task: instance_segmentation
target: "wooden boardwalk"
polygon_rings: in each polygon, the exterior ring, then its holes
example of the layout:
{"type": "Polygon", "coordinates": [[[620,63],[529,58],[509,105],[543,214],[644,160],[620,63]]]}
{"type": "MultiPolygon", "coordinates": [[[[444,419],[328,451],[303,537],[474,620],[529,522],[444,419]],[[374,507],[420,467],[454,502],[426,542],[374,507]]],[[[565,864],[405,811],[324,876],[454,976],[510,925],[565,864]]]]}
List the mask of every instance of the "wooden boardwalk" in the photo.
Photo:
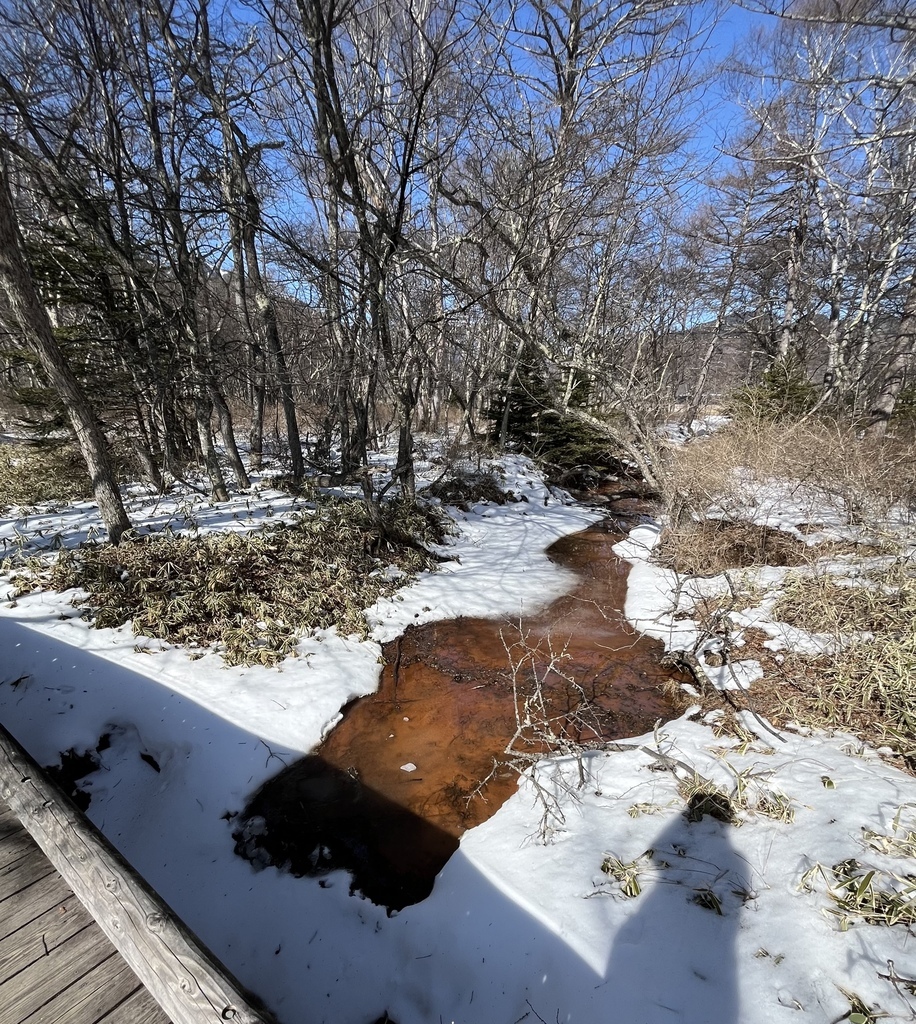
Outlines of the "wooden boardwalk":
{"type": "Polygon", "coordinates": [[[169,1020],[5,803],[0,797],[0,1024],[170,1024],[169,1020]]]}
{"type": "Polygon", "coordinates": [[[15,738],[0,724],[0,1024],[212,1024],[277,1024],[275,1016],[237,982],[95,827],[50,780],[15,738]]]}

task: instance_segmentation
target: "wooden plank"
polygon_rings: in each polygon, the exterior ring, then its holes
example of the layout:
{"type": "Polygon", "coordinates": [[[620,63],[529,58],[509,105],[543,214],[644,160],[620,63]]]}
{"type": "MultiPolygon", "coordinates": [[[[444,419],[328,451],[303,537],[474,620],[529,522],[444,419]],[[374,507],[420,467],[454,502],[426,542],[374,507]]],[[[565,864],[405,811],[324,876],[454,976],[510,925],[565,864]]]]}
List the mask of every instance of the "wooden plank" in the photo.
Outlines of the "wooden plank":
{"type": "Polygon", "coordinates": [[[0,869],[5,868],[30,851],[36,849],[34,842],[24,828],[10,834],[0,840],[0,869]]]}
{"type": "Polygon", "coordinates": [[[22,831],[22,825],[19,820],[7,806],[4,801],[0,801],[0,840],[4,839],[8,836],[16,833],[22,831]]]}
{"type": "Polygon", "coordinates": [[[72,894],[60,876],[53,871],[39,881],[8,898],[0,904],[0,939],[4,938],[24,926],[46,911],[66,901],[72,894]]]}
{"type": "Polygon", "coordinates": [[[129,997],[99,1020],[96,1024],[163,1024],[168,1024],[163,1012],[146,988],[139,985],[129,997]]]}
{"type": "Polygon", "coordinates": [[[137,979],[124,960],[112,950],[113,954],[27,1018],[23,1024],[93,1024],[128,997],[137,986],[137,979]]]}
{"type": "Polygon", "coordinates": [[[100,930],[94,926],[88,926],[66,941],[56,953],[51,971],[46,961],[38,961],[14,976],[5,983],[2,990],[3,999],[0,1008],[0,1024],[21,1024],[32,1014],[59,993],[63,991],[98,964],[116,953],[100,930]]]}
{"type": "Polygon", "coordinates": [[[0,902],[12,896],[53,872],[53,868],[46,858],[22,856],[18,859],[0,870],[0,902]]]}
{"type": "Polygon", "coordinates": [[[92,922],[92,918],[76,897],[71,895],[67,900],[38,916],[21,928],[0,940],[0,984],[32,964],[50,955],[67,940],[92,922]]]}
{"type": "Polygon", "coordinates": [[[241,992],[237,984],[143,880],[132,870],[101,834],[48,779],[8,732],[0,725],[0,798],[4,798],[128,963],[175,1024],[215,1024],[231,1019],[236,1024],[267,1024],[276,1020],[268,1011],[256,1008],[241,992]]]}

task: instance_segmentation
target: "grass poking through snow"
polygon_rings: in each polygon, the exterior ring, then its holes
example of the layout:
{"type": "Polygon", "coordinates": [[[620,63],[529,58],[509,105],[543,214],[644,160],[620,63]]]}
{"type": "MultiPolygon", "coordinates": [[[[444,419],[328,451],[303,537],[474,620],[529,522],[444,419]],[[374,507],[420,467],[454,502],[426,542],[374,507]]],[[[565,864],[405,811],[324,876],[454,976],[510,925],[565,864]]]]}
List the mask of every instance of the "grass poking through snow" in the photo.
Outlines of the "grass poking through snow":
{"type": "Polygon", "coordinates": [[[776,605],[773,617],[800,628],[834,637],[832,652],[814,658],[790,653],[779,666],[780,675],[792,684],[782,689],[783,717],[807,726],[824,726],[851,729],[864,739],[891,747],[913,767],[916,763],[916,567],[906,562],[900,562],[848,586],[827,575],[790,579],[784,596],[776,605]]]}
{"type": "Polygon", "coordinates": [[[135,634],[217,651],[229,665],[252,664],[273,665],[294,652],[300,638],[313,630],[336,626],[341,634],[367,635],[363,609],[396,590],[418,571],[435,567],[435,561],[423,552],[423,544],[441,540],[442,520],[435,512],[395,501],[382,507],[384,529],[379,534],[362,501],[328,501],[300,517],[294,524],[273,526],[254,534],[215,534],[196,537],[166,535],[129,541],[118,546],[88,546],[62,554],[49,572],[23,572],[16,581],[23,590],[45,587],[61,590],[80,588],[89,593],[80,601],[96,627],[117,627],[130,621],[135,634]],[[400,573],[385,571],[392,564],[400,573]]]}

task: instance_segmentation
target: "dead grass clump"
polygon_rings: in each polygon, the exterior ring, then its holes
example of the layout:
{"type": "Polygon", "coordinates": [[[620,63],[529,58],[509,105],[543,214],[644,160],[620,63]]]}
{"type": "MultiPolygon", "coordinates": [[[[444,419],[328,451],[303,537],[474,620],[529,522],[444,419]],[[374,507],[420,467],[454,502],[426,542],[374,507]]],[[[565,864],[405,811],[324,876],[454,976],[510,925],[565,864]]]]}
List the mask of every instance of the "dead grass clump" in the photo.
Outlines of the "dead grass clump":
{"type": "Polygon", "coordinates": [[[832,878],[828,893],[838,909],[833,912],[840,918],[841,929],[846,930],[854,917],[860,917],[870,924],[892,926],[899,924],[910,926],[916,924],[916,877],[865,868],[854,858],[831,867],[832,878]]]}
{"type": "Polygon", "coordinates": [[[435,566],[415,538],[434,540],[429,513],[394,505],[383,507],[382,515],[390,519],[385,536],[403,537],[406,543],[388,542],[383,560],[373,555],[374,527],[364,503],[354,502],[325,502],[293,525],[276,525],[256,534],[220,534],[197,537],[157,536],[115,546],[89,547],[62,554],[44,584],[56,589],[83,588],[89,595],[81,601],[96,627],[116,627],[132,620],[133,633],[186,645],[213,648],[231,665],[252,664],[273,665],[294,651],[300,637],[312,630],[337,626],[341,633],[366,636],[366,623],[361,611],[380,597],[393,593],[405,582],[381,570],[392,563],[408,574],[435,566]]]}
{"type": "Polygon", "coordinates": [[[778,661],[771,657],[766,664],[767,681],[751,688],[750,706],[779,724],[794,723],[811,728],[843,729],[876,746],[890,747],[902,761],[902,766],[916,771],[916,574],[911,564],[901,562],[870,576],[867,586],[844,586],[827,577],[805,577],[790,581],[785,595],[776,606],[773,616],[808,631],[828,635],[834,639],[833,652],[814,657],[795,653],[787,653],[778,661]]]}
{"type": "Polygon", "coordinates": [[[796,538],[783,531],[746,522],[735,522],[719,519],[706,519],[699,521],[670,526],[664,530],[657,552],[657,560],[664,566],[683,574],[695,576],[715,576],[732,569],[763,565],[796,566],[807,564],[812,556],[809,548],[796,538]]]}
{"type": "Polygon", "coordinates": [[[71,443],[48,443],[38,445],[0,444],[0,512],[5,512],[15,506],[28,508],[44,502],[66,502],[91,496],[93,488],[77,446],[71,443]]]}
{"type": "Polygon", "coordinates": [[[694,780],[689,783],[682,783],[678,789],[688,804],[684,814],[688,822],[698,822],[708,815],[723,823],[735,825],[739,823],[734,804],[728,793],[705,780],[700,781],[694,780]]]}
{"type": "Polygon", "coordinates": [[[701,519],[712,506],[725,516],[757,506],[759,484],[770,480],[789,481],[814,505],[826,502],[842,511],[850,524],[879,525],[896,505],[916,512],[916,464],[909,441],[888,437],[881,439],[859,438],[854,426],[825,420],[779,420],[751,419],[737,421],[709,436],[670,451],[667,469],[669,506],[674,511],[682,509],[701,519]]]}
{"type": "Polygon", "coordinates": [[[503,489],[493,473],[483,470],[479,471],[471,470],[464,471],[458,470],[452,476],[441,479],[428,486],[423,492],[424,496],[434,497],[446,504],[456,506],[466,511],[473,503],[485,501],[500,505],[515,499],[515,495],[503,489]]]}
{"type": "Polygon", "coordinates": [[[836,635],[839,641],[867,633],[903,634],[916,622],[916,570],[899,561],[889,568],[863,576],[858,580],[839,578],[828,573],[818,573],[811,575],[788,574],[783,584],[783,592],[773,609],[773,618],[809,632],[836,635]]]}
{"type": "Polygon", "coordinates": [[[831,657],[807,658],[796,655],[785,659],[784,670],[796,676],[796,685],[785,694],[784,718],[810,726],[848,729],[867,741],[879,746],[889,746],[908,762],[911,768],[916,768],[916,632],[906,636],[877,635],[873,638],[852,643],[840,653],[831,657]]]}
{"type": "Polygon", "coordinates": [[[601,865],[601,870],[618,884],[621,894],[625,898],[636,898],[641,894],[642,890],[639,877],[643,870],[651,866],[654,850],[647,850],[643,854],[631,861],[627,862],[612,854],[606,856],[601,865]]]}

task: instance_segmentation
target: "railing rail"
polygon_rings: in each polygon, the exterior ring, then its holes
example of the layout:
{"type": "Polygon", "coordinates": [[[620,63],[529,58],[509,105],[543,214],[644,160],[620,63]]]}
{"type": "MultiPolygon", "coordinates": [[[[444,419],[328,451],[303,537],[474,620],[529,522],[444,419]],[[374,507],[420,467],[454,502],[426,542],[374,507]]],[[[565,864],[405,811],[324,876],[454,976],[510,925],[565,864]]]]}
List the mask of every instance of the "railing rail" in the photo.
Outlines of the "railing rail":
{"type": "Polygon", "coordinates": [[[132,970],[175,1024],[216,1024],[231,1020],[235,1024],[277,1024],[272,1014],[242,992],[241,987],[99,831],[51,781],[11,734],[0,724],[0,793],[51,862],[92,916],[132,970]]]}

